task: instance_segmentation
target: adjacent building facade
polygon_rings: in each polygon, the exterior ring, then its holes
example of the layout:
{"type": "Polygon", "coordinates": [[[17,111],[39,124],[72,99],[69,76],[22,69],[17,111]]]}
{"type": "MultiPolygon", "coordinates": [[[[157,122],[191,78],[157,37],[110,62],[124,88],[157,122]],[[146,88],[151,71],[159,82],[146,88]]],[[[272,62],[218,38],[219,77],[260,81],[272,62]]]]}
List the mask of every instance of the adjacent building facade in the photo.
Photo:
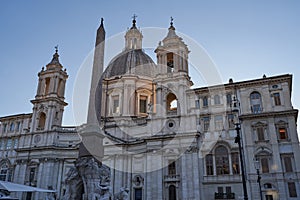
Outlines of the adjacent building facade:
{"type": "MultiPolygon", "coordinates": [[[[171,22],[167,35],[159,44],[155,51],[157,59],[156,63],[143,51],[142,44],[143,35],[137,27],[135,18],[132,26],[125,34],[125,49],[111,61],[101,76],[98,88],[91,95],[95,103],[96,117],[105,134],[103,163],[111,169],[111,193],[115,194],[123,187],[128,187],[130,199],[138,200],[147,199],[176,200],[243,199],[240,152],[236,140],[236,125],[240,123],[247,188],[249,199],[260,199],[260,194],[254,162],[260,163],[261,185],[263,199],[298,199],[300,195],[300,151],[296,123],[299,110],[294,109],[291,101],[292,87],[292,75],[288,74],[237,82],[230,81],[225,84],[191,89],[192,83],[189,74],[188,56],[189,48],[176,33],[175,28],[171,22]]],[[[51,62],[38,74],[39,80],[36,98],[32,101],[33,113],[1,117],[1,144],[0,179],[39,187],[56,189],[59,200],[65,192],[65,180],[67,172],[78,156],[80,137],[76,134],[76,127],[62,127],[63,108],[67,105],[64,100],[65,85],[68,75],[60,63],[56,51],[51,62]]],[[[95,51],[96,67],[103,68],[103,47],[95,51]]],[[[24,199],[43,199],[46,194],[17,194],[24,199]]],[[[97,38],[105,39],[103,22],[97,32],[97,38]]]]}

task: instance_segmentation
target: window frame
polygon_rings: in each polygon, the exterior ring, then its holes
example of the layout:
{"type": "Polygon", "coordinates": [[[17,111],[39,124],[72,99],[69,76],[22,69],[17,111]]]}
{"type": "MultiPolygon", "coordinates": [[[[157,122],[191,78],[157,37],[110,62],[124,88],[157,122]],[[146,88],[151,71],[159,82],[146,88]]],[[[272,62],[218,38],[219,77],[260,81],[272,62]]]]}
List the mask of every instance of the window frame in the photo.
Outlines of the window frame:
{"type": "Polygon", "coordinates": [[[12,179],[13,173],[12,175],[13,171],[11,168],[11,166],[9,162],[7,161],[3,161],[5,162],[1,162],[0,165],[0,180],[3,181],[11,181],[12,179]]]}
{"type": "Polygon", "coordinates": [[[270,173],[270,165],[269,158],[267,157],[261,157],[260,159],[261,173],[263,174],[270,173]]]}
{"type": "Polygon", "coordinates": [[[202,107],[208,107],[209,105],[208,101],[208,97],[207,96],[203,96],[205,97],[202,97],[202,107]]]}
{"type": "Polygon", "coordinates": [[[293,154],[281,154],[282,167],[283,167],[284,172],[289,173],[295,172],[294,171],[294,158],[293,154]]]}
{"type": "Polygon", "coordinates": [[[279,106],[283,104],[281,104],[281,100],[280,93],[279,92],[275,92],[274,94],[273,92],[273,96],[274,104],[275,106],[279,106]]]}
{"type": "Polygon", "coordinates": [[[210,117],[208,116],[204,116],[203,118],[202,116],[203,126],[203,130],[204,132],[208,132],[210,128],[210,117]]]}
{"type": "Polygon", "coordinates": [[[232,94],[231,93],[227,93],[226,96],[226,101],[227,105],[231,105],[232,103],[232,94]]]}
{"type": "Polygon", "coordinates": [[[265,127],[263,126],[258,126],[256,127],[256,131],[257,141],[260,142],[265,141],[266,140],[265,135],[265,127]]]}
{"type": "Polygon", "coordinates": [[[232,163],[231,165],[232,169],[232,173],[235,174],[240,174],[241,170],[240,169],[240,162],[239,153],[237,152],[231,152],[231,163],[232,163]],[[235,168],[233,167],[236,166],[235,168]]]}
{"type": "Polygon", "coordinates": [[[223,116],[221,115],[216,115],[215,114],[214,119],[215,130],[223,130],[224,128],[223,120],[223,116]]]}
{"type": "Polygon", "coordinates": [[[257,114],[262,112],[263,108],[262,110],[262,96],[259,92],[255,91],[254,90],[251,94],[250,92],[250,101],[251,111],[253,114],[257,114]]]}
{"type": "Polygon", "coordinates": [[[148,97],[143,95],[140,95],[139,100],[139,113],[143,114],[147,114],[148,97]]]}
{"type": "Polygon", "coordinates": [[[215,159],[216,171],[216,175],[230,175],[230,171],[229,154],[228,150],[224,145],[220,145],[216,147],[214,151],[215,153],[215,159]]]}
{"type": "Polygon", "coordinates": [[[112,114],[120,114],[120,96],[118,95],[112,95],[112,114]],[[117,106],[116,104],[117,102],[117,106]]]}
{"type": "Polygon", "coordinates": [[[176,175],[176,164],[175,160],[169,160],[168,163],[168,175],[176,175]]]}
{"type": "Polygon", "coordinates": [[[289,197],[298,197],[297,192],[297,190],[295,182],[288,182],[287,185],[288,185],[289,197]]]}
{"type": "Polygon", "coordinates": [[[213,175],[214,175],[214,165],[213,154],[207,154],[205,157],[205,161],[206,175],[210,176],[213,175]]]}
{"type": "Polygon", "coordinates": [[[220,95],[216,94],[215,96],[214,94],[214,105],[221,105],[221,99],[220,95]]]}

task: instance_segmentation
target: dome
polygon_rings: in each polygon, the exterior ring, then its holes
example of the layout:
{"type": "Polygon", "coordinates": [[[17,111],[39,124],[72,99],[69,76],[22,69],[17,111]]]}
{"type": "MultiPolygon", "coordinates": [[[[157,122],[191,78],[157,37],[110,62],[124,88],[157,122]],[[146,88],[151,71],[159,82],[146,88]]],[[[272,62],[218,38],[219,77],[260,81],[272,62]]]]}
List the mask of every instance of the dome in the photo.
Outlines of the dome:
{"type": "Polygon", "coordinates": [[[156,70],[156,65],[153,61],[150,56],[149,56],[141,49],[133,49],[125,51],[124,51],[119,54],[114,58],[112,60],[109,64],[105,70],[103,74],[104,78],[109,78],[114,76],[118,76],[126,74],[139,75],[143,76],[154,77],[156,70]]]}

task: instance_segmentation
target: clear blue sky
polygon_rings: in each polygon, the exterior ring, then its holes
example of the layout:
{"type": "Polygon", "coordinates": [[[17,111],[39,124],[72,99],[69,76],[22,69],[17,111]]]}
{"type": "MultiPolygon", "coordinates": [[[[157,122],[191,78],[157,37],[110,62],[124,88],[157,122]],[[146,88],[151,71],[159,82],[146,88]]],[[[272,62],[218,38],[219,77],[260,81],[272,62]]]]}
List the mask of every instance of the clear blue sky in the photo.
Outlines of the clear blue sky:
{"type": "Polygon", "coordinates": [[[293,80],[293,94],[292,98],[295,108],[300,108],[300,55],[300,1],[254,0],[250,1],[230,0],[223,1],[219,0],[196,1],[143,1],[113,1],[75,1],[36,1],[18,1],[2,0],[0,10],[0,42],[1,46],[0,63],[0,83],[1,87],[0,104],[0,116],[22,113],[28,113],[32,111],[30,100],[34,98],[37,85],[37,73],[51,60],[55,45],[59,44],[60,61],[67,68],[69,75],[67,86],[66,100],[69,104],[65,111],[64,125],[73,125],[72,101],[73,85],[80,66],[85,58],[94,46],[96,30],[99,25],[100,18],[104,16],[107,37],[114,35],[126,30],[131,24],[131,17],[134,13],[138,15],[138,27],[158,27],[165,28],[169,26],[170,16],[174,16],[176,29],[194,39],[204,47],[216,64],[224,83],[231,77],[236,81],[259,78],[264,74],[268,76],[290,73],[294,75],[293,80]]]}

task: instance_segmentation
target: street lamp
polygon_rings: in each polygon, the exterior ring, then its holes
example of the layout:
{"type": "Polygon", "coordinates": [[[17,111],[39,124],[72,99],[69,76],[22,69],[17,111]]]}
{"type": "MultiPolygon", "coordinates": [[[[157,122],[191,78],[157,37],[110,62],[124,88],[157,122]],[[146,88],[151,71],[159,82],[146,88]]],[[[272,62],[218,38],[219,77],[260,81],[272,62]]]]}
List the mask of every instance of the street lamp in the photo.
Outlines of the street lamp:
{"type": "Polygon", "coordinates": [[[260,199],[263,200],[261,186],[261,178],[259,168],[260,170],[260,164],[259,160],[256,159],[254,162],[254,164],[257,174],[258,178],[257,176],[257,181],[259,185],[260,199]]]}
{"type": "MultiPolygon", "coordinates": [[[[241,143],[241,138],[240,134],[241,126],[239,122],[235,123],[235,129],[237,134],[235,138],[235,143],[237,143],[239,148],[240,161],[241,165],[242,179],[243,188],[244,196],[244,200],[248,200],[248,197],[246,183],[245,171],[244,164],[243,153],[243,149],[241,143]]],[[[239,107],[240,105],[238,99],[234,96],[232,101],[231,104],[231,109],[233,113],[236,113],[238,119],[239,111],[239,107]]]]}
{"type": "Polygon", "coordinates": [[[240,130],[241,128],[239,123],[236,123],[235,125],[235,129],[237,133],[237,136],[235,138],[235,143],[237,143],[239,148],[240,161],[241,165],[242,178],[243,188],[244,196],[244,200],[248,200],[248,197],[246,183],[245,172],[243,156],[242,152],[243,152],[241,144],[240,130]]]}

